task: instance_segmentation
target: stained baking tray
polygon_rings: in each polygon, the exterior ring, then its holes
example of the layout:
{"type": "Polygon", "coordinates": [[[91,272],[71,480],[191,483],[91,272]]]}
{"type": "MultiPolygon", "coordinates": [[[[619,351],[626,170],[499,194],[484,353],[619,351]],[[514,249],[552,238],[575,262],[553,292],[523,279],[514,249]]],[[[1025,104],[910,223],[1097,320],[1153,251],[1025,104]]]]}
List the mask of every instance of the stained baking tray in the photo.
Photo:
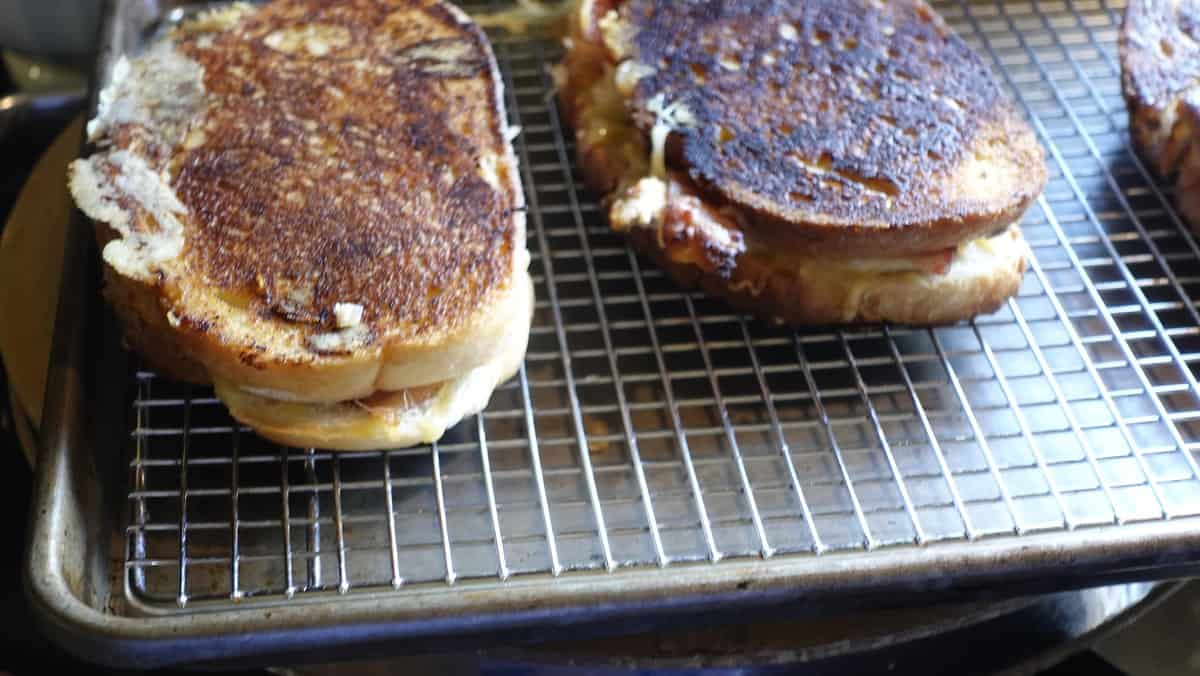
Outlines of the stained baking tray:
{"type": "MultiPolygon", "coordinates": [[[[980,594],[1017,594],[1190,573],[1200,559],[1200,394],[1195,369],[1200,350],[1198,245],[1172,206],[1171,188],[1156,182],[1130,147],[1114,46],[1123,7],[1096,0],[934,3],[1012,92],[1048,150],[1050,185],[1022,221],[1034,254],[1019,295],[994,315],[932,331],[893,325],[791,332],[742,316],[697,293],[681,292],[607,230],[594,196],[582,187],[546,69],[561,53],[555,41],[494,35],[529,206],[529,245],[538,300],[528,355],[519,376],[497,391],[488,409],[431,446],[367,454],[279,448],[236,426],[209,390],[167,382],[123,355],[96,288],[96,257],[87,226],[78,220],[69,239],[29,550],[28,587],[43,627],[69,649],[95,660],[124,664],[305,659],[374,650],[407,651],[677,624],[685,619],[735,620],[750,609],[784,613],[980,594]]],[[[163,23],[178,20],[195,4],[117,0],[108,9],[99,81],[118,54],[134,51],[163,23]]]]}

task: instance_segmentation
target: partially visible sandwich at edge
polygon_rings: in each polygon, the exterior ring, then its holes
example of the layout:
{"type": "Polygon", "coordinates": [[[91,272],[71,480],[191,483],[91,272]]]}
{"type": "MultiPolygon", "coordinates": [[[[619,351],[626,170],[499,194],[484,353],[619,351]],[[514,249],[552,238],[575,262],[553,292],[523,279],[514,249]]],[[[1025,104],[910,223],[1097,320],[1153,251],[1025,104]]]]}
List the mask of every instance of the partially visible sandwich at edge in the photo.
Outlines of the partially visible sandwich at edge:
{"type": "Polygon", "coordinates": [[[70,165],[69,186],[79,207],[95,222],[103,253],[105,291],[121,322],[126,342],[164,375],[212,385],[235,417],[272,441],[303,447],[377,449],[434,441],[460,419],[483,409],[496,387],[516,372],[524,356],[532,314],[523,196],[505,117],[498,67],[484,34],[459,9],[438,0],[277,0],[264,6],[232,5],[182,24],[133,59],[117,63],[88,130],[96,151],[70,165]]]}
{"type": "Polygon", "coordinates": [[[683,286],[698,286],[738,307],[792,325],[889,321],[918,324],[950,323],[995,310],[1019,289],[1028,251],[1017,222],[1047,182],[1044,155],[1032,131],[977,56],[928,5],[918,0],[719,1],[715,0],[578,0],[570,13],[564,58],[555,71],[561,107],[574,127],[578,157],[586,183],[604,196],[610,224],[683,286]]]}
{"type": "Polygon", "coordinates": [[[1123,93],[1130,117],[1130,130],[1135,146],[1159,176],[1176,181],[1176,205],[1194,231],[1200,232],[1200,41],[1200,3],[1195,0],[1131,0],[1126,9],[1120,32],[1119,47],[1123,93]]]}

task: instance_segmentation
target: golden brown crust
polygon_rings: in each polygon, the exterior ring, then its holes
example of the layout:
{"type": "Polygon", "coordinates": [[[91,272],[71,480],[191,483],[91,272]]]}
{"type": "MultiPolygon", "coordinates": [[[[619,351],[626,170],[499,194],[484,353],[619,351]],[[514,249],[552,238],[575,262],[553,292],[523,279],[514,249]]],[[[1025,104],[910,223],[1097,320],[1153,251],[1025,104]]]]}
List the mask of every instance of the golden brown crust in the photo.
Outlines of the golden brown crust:
{"type": "Polygon", "coordinates": [[[459,9],[433,0],[355,0],[334,5],[314,0],[278,0],[257,10],[233,12],[233,20],[190,23],[137,59],[116,95],[127,99],[100,111],[97,140],[102,152],[72,165],[71,185],[77,201],[101,226],[103,244],[117,232],[122,256],[110,258],[109,291],[128,331],[146,329],[146,336],[129,335],[129,344],[153,356],[154,364],[195,380],[217,378],[287,397],[319,402],[352,399],[382,388],[398,389],[438,382],[464,374],[489,359],[489,346],[512,323],[513,279],[527,268],[522,189],[505,121],[501,77],[485,36],[459,9]],[[174,234],[181,248],[174,254],[162,214],[168,212],[181,222],[174,234]],[[361,308],[361,318],[343,327],[336,308],[361,308]]]}
{"type": "Polygon", "coordinates": [[[694,120],[674,126],[670,165],[686,172],[713,205],[737,204],[755,229],[777,241],[836,253],[873,254],[918,253],[948,247],[1005,226],[1026,209],[1045,184],[1044,155],[1033,133],[978,56],[921,0],[882,3],[835,0],[797,3],[780,0],[755,0],[737,3],[628,0],[620,7],[620,30],[610,27],[606,45],[626,45],[618,59],[630,59],[645,75],[638,80],[629,103],[636,126],[648,134],[664,104],[683,106],[694,120]]]}
{"type": "Polygon", "coordinates": [[[104,295],[113,308],[121,328],[123,343],[129,349],[141,355],[148,366],[169,379],[196,384],[205,384],[211,381],[208,372],[201,363],[182,351],[174,330],[169,324],[166,316],[157,302],[155,292],[148,284],[122,276],[106,266],[103,271],[104,281],[104,295]]]}

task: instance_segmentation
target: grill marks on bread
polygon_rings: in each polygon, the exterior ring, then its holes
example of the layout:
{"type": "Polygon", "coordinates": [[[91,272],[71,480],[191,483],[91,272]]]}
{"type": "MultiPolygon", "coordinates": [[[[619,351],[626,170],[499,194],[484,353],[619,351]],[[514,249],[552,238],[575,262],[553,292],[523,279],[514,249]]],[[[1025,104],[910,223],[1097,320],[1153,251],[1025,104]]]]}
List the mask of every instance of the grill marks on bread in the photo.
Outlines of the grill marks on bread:
{"type": "Polygon", "coordinates": [[[513,273],[514,203],[509,192],[491,185],[478,171],[484,156],[503,146],[503,122],[485,102],[493,99],[495,88],[483,36],[476,28],[466,29],[441,6],[418,2],[359,0],[335,4],[313,0],[270,4],[224,32],[182,34],[176,48],[202,66],[209,103],[205,115],[173,160],[174,188],[191,212],[185,256],[188,264],[235,302],[249,303],[260,312],[311,325],[316,333],[336,328],[335,303],[353,302],[364,306],[363,324],[384,327],[394,337],[452,325],[475,312],[513,273]]]}

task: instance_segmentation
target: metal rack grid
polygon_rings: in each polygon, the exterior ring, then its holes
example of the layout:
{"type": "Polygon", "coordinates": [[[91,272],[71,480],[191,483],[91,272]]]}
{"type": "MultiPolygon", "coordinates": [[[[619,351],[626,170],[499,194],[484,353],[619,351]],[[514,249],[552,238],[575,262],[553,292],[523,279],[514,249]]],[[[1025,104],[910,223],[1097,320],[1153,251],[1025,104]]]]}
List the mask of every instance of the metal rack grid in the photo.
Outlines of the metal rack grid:
{"type": "Polygon", "coordinates": [[[557,44],[492,35],[503,72],[530,211],[529,245],[538,300],[527,360],[518,377],[498,390],[485,414],[468,420],[429,448],[343,454],[279,448],[234,425],[211,392],[173,384],[141,370],[136,377],[124,551],[126,613],[172,613],[325,595],[418,589],[454,594],[452,583],[591,570],[591,576],[626,567],[665,567],[743,557],[818,557],[832,551],[928,548],[950,541],[1007,540],[1020,547],[1026,534],[1178,518],[1200,513],[1200,474],[1194,454],[1200,441],[1200,392],[1192,366],[1200,356],[1198,246],[1172,206],[1171,189],[1157,184],[1129,145],[1114,45],[1122,6],[1089,0],[1004,2],[935,2],[935,6],[994,69],[1032,121],[1048,152],[1051,181],[1022,224],[1035,256],[1018,296],[997,314],[929,331],[893,326],[795,333],[740,316],[698,293],[681,292],[610,232],[574,168],[572,140],[553,106],[547,65],[559,57],[557,44]]]}

